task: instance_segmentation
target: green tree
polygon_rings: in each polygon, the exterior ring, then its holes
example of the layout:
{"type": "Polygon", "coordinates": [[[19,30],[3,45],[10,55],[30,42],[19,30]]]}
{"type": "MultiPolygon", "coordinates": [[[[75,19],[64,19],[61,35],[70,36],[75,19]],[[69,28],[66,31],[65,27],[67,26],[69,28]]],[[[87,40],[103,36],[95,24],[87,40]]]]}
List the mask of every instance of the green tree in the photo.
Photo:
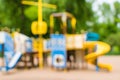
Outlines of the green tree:
{"type": "Polygon", "coordinates": [[[115,19],[114,18],[114,23],[117,27],[118,33],[120,30],[120,2],[115,2],[114,4],[115,10],[114,17],[115,19]]]}
{"type": "Polygon", "coordinates": [[[89,28],[87,24],[88,21],[92,21],[93,14],[92,7],[92,3],[90,2],[86,2],[86,0],[69,0],[66,4],[66,11],[70,12],[71,13],[76,17],[77,21],[77,29],[79,33],[80,29],[84,29],[87,30],[89,28]]]}
{"type": "Polygon", "coordinates": [[[14,28],[15,29],[20,28],[22,33],[29,35],[31,35],[31,32],[29,27],[30,27],[29,23],[31,23],[31,20],[27,19],[27,17],[22,14],[23,12],[23,7],[21,3],[21,0],[0,0],[0,25],[4,27],[5,26],[9,27],[10,29],[14,28]]]}
{"type": "Polygon", "coordinates": [[[20,6],[20,1],[18,0],[17,1],[13,0],[0,0],[0,20],[1,26],[7,26],[11,28],[14,27],[20,27],[21,23],[21,14],[20,16],[21,13],[20,8],[21,4],[20,6]]]}
{"type": "Polygon", "coordinates": [[[93,17],[94,19],[93,18],[94,24],[92,28],[93,31],[99,33],[100,35],[100,40],[101,40],[105,41],[105,37],[106,39],[110,34],[115,33],[117,33],[117,29],[118,29],[116,25],[114,23],[114,14],[113,10],[110,6],[110,4],[106,3],[102,3],[104,4],[99,5],[99,13],[101,14],[97,15],[96,15],[93,17]]]}
{"type": "Polygon", "coordinates": [[[110,34],[106,40],[106,42],[110,44],[112,49],[112,52],[110,53],[114,54],[120,54],[119,52],[120,50],[120,32],[117,33],[111,34],[110,34]],[[116,53],[116,52],[117,52],[118,53],[116,53]]]}

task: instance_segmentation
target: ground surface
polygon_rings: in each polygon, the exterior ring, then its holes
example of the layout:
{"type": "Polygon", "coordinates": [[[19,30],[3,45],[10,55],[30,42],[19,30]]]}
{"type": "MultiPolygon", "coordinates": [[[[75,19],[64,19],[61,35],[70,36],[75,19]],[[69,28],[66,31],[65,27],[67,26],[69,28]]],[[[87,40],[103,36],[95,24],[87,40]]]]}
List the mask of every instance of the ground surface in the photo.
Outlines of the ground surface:
{"type": "Polygon", "coordinates": [[[112,65],[113,67],[113,68],[112,72],[101,71],[97,72],[95,71],[95,67],[93,66],[89,66],[89,69],[87,70],[72,70],[68,72],[60,71],[61,72],[50,70],[52,69],[44,69],[42,70],[38,69],[22,70],[21,71],[17,70],[12,71],[7,74],[2,74],[0,71],[0,80],[120,80],[120,56],[104,56],[99,58],[99,62],[106,63],[108,63],[112,65]]]}

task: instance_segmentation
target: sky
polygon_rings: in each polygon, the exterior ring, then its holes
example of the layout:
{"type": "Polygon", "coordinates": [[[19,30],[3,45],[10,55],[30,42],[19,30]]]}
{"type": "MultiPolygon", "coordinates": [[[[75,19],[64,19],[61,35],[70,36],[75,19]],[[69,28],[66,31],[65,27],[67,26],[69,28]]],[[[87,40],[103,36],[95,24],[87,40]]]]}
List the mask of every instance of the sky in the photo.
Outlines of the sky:
{"type": "Polygon", "coordinates": [[[115,9],[113,8],[113,4],[115,1],[119,1],[120,3],[120,0],[95,0],[95,2],[93,4],[93,9],[94,11],[98,10],[98,5],[100,5],[104,2],[105,2],[110,4],[112,9],[115,9]]]}
{"type": "Polygon", "coordinates": [[[99,9],[99,4],[100,6],[103,2],[108,3],[109,3],[112,11],[114,11],[114,7],[113,4],[115,1],[119,1],[120,3],[120,0],[95,0],[95,1],[92,6],[93,11],[95,11],[96,12],[98,16],[100,16],[99,20],[97,21],[102,22],[104,21],[104,19],[100,10],[99,9]]]}

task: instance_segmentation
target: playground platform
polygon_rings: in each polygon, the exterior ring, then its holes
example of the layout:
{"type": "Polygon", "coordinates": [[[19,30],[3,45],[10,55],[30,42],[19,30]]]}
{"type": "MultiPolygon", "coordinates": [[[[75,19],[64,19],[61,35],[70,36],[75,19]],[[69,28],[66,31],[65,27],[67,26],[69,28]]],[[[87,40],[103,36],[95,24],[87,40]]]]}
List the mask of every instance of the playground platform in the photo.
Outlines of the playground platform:
{"type": "Polygon", "coordinates": [[[38,69],[39,68],[34,69],[18,70],[13,70],[6,74],[2,74],[0,71],[0,80],[120,80],[120,56],[103,56],[99,58],[99,62],[109,63],[113,66],[113,70],[111,72],[103,71],[96,72],[95,69],[95,67],[91,65],[88,65],[88,68],[90,69],[84,70],[80,70],[82,69],[76,70],[71,70],[67,72],[63,71],[54,71],[48,68],[46,68],[42,70],[38,69]]]}

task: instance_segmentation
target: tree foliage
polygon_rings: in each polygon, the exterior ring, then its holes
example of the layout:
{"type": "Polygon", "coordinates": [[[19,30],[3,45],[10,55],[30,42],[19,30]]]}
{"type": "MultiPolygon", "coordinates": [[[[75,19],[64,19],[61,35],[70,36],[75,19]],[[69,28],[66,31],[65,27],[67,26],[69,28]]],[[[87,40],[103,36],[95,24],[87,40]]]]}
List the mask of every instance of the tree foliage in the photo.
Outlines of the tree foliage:
{"type": "Polygon", "coordinates": [[[16,27],[21,24],[21,16],[20,5],[20,1],[16,0],[17,1],[13,0],[0,0],[1,1],[0,4],[0,21],[1,25],[12,27],[16,27]]]}
{"type": "MultiPolygon", "coordinates": [[[[77,30],[78,34],[82,28],[83,29],[87,31],[93,31],[99,33],[101,37],[101,40],[106,40],[104,39],[108,37],[108,35],[116,33],[120,31],[120,12],[119,7],[120,9],[120,4],[119,2],[115,2],[114,5],[114,10],[112,9],[108,3],[104,3],[99,6],[99,10],[101,11],[101,16],[96,16],[96,12],[93,12],[92,9],[92,3],[95,1],[93,0],[58,0],[43,0],[44,3],[56,4],[57,8],[56,10],[43,7],[43,20],[47,22],[49,27],[49,17],[51,13],[58,12],[64,12],[66,11],[71,13],[76,17],[77,21],[77,30]],[[100,18],[102,22],[99,22],[100,18]]],[[[11,28],[20,28],[22,32],[28,35],[32,35],[30,28],[31,26],[31,22],[37,20],[38,15],[37,12],[37,6],[33,6],[23,5],[21,4],[21,0],[0,0],[0,23],[1,27],[3,26],[7,26],[11,28]]],[[[39,0],[29,0],[31,1],[35,1],[37,2],[39,0]]],[[[58,22],[56,22],[58,26],[59,25],[58,22]]]]}
{"type": "MultiPolygon", "coordinates": [[[[104,41],[110,44],[114,47],[114,46],[120,47],[120,42],[119,44],[120,38],[120,17],[120,2],[116,1],[115,3],[114,1],[113,9],[108,3],[104,3],[100,5],[99,4],[99,9],[100,15],[97,15],[98,12],[94,12],[92,9],[92,3],[96,0],[41,0],[45,3],[55,4],[57,7],[57,9],[51,9],[43,7],[43,20],[47,22],[48,26],[48,33],[44,36],[48,36],[49,32],[49,21],[50,23],[49,17],[51,13],[58,12],[69,12],[74,15],[77,20],[77,23],[76,28],[77,26],[76,32],[79,33],[80,33],[80,30],[83,30],[97,32],[100,36],[100,40],[104,41]]],[[[30,36],[33,36],[31,32],[31,25],[32,21],[36,21],[38,16],[37,12],[38,8],[37,6],[33,6],[25,5],[21,4],[21,0],[0,0],[0,28],[2,27],[6,27],[6,26],[10,28],[10,29],[19,28],[21,29],[21,32],[30,36]]],[[[59,27],[60,23],[56,18],[56,20],[55,22],[57,27],[54,28],[57,30],[59,30],[58,25],[59,27]]],[[[37,2],[39,0],[27,0],[30,1],[35,1],[37,2]]],[[[117,48],[115,47],[115,50],[118,50],[117,48]]],[[[69,25],[70,27],[70,24],[69,25]]]]}

